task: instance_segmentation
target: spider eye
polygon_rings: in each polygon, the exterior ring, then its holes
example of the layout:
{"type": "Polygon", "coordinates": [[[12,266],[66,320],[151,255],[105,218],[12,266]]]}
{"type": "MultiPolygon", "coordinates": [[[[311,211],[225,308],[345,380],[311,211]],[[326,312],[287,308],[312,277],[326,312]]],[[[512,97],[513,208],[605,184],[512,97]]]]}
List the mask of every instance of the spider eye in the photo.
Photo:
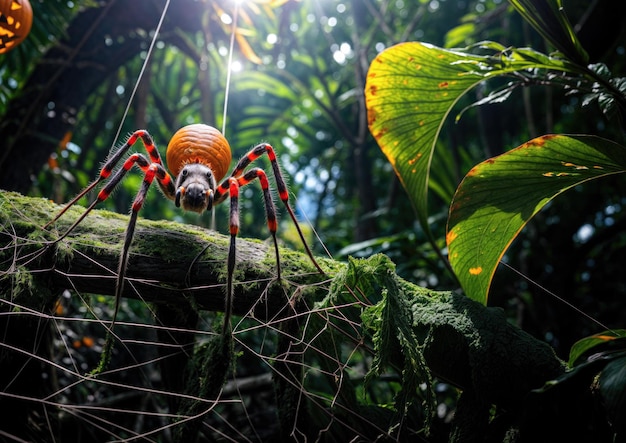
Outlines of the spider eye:
{"type": "Polygon", "coordinates": [[[213,175],[211,170],[207,170],[206,175],[207,178],[211,179],[213,175]]]}
{"type": "Polygon", "coordinates": [[[182,177],[186,177],[188,174],[188,170],[185,168],[183,168],[181,172],[182,177]]]}

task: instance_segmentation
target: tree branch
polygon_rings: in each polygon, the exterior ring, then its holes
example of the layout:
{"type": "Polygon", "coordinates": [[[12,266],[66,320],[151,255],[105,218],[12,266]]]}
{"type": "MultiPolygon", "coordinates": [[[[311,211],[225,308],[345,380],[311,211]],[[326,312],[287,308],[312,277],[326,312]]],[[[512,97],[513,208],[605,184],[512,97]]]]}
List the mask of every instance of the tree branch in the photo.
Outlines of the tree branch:
{"type": "MultiPolygon", "coordinates": [[[[0,262],[4,264],[0,275],[28,271],[39,289],[44,288],[49,297],[56,298],[61,291],[68,288],[87,293],[113,296],[118,262],[128,217],[106,211],[95,210],[85,218],[71,234],[60,242],[53,242],[85,211],[83,207],[72,208],[47,231],[42,229],[62,208],[47,200],[25,197],[15,193],[2,192],[0,196],[0,221],[3,227],[1,235],[3,247],[0,253],[0,262]]],[[[198,309],[223,312],[229,237],[200,227],[165,221],[139,220],[131,250],[123,297],[136,298],[159,304],[188,304],[191,297],[198,309]]],[[[275,280],[276,267],[273,249],[269,243],[238,238],[234,292],[234,314],[245,315],[254,306],[253,314],[259,318],[271,318],[286,306],[285,292],[275,280]]],[[[281,260],[285,280],[294,285],[314,285],[328,278],[317,272],[305,254],[281,248],[281,260]]],[[[28,307],[35,309],[50,305],[51,301],[33,289],[23,288],[33,296],[28,307]]],[[[338,267],[330,261],[325,261],[326,266],[338,267]]]]}
{"type": "MultiPolygon", "coordinates": [[[[464,390],[466,411],[457,408],[457,417],[463,416],[473,425],[477,423],[469,412],[488,409],[491,404],[499,405],[510,411],[517,410],[528,392],[564,372],[564,365],[544,342],[537,340],[508,322],[502,310],[485,307],[460,294],[430,291],[402,280],[394,274],[384,284],[372,279],[390,260],[378,258],[345,264],[330,260],[318,259],[329,276],[318,273],[306,254],[280,248],[284,281],[275,281],[276,267],[272,244],[238,238],[234,312],[239,315],[253,315],[264,322],[278,316],[285,318],[296,309],[306,309],[325,299],[320,312],[337,311],[322,329],[325,333],[338,334],[349,343],[358,343],[375,333],[352,324],[344,330],[333,318],[359,319],[367,305],[366,298],[376,302],[380,294],[367,291],[391,291],[395,285],[404,295],[396,301],[404,309],[403,313],[391,306],[391,319],[402,317],[408,327],[394,329],[392,320],[390,334],[415,336],[429,373],[464,390]],[[332,294],[343,294],[334,306],[329,286],[332,294]],[[359,294],[362,304],[355,304],[354,295],[359,294]],[[295,303],[295,294],[302,303],[295,303]]],[[[0,286],[3,296],[2,311],[12,302],[20,309],[50,310],[61,291],[69,288],[88,293],[110,295],[114,293],[115,275],[128,217],[106,211],[94,211],[65,239],[55,242],[85,209],[73,207],[47,231],[41,229],[61,208],[45,199],[24,197],[16,193],[0,192],[0,214],[2,247],[0,251],[0,286]]],[[[124,297],[137,298],[160,305],[191,306],[200,310],[221,311],[224,307],[225,271],[229,237],[202,228],[173,222],[140,220],[131,250],[124,297]]],[[[402,368],[407,355],[386,349],[396,370],[402,368]]],[[[281,335],[291,353],[298,347],[291,341],[302,333],[295,330],[281,335]]],[[[291,316],[291,326],[301,327],[298,316],[291,316]]],[[[462,421],[456,421],[460,432],[469,429],[462,421]]],[[[304,359],[305,351],[294,353],[304,359]]],[[[277,364],[274,369],[280,373],[282,367],[277,364]]],[[[379,328],[390,328],[389,322],[379,328]]],[[[302,386],[299,380],[292,386],[302,386]]]]}

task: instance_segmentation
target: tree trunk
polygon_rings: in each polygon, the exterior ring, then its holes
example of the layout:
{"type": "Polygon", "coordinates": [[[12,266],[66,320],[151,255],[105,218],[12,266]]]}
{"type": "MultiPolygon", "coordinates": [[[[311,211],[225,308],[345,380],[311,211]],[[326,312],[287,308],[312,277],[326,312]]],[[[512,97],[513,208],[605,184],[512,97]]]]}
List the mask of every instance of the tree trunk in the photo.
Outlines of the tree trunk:
{"type": "MultiPolygon", "coordinates": [[[[128,217],[107,211],[95,210],[63,241],[55,243],[54,239],[64,232],[84,211],[84,207],[74,206],[47,231],[41,229],[62,208],[47,200],[23,197],[12,193],[0,193],[0,200],[5,203],[1,217],[5,230],[1,233],[6,245],[19,249],[20,255],[27,258],[25,267],[51,294],[66,288],[92,294],[113,295],[118,261],[128,217]],[[39,243],[30,243],[24,240],[31,235],[47,239],[39,243]],[[24,218],[15,218],[22,213],[24,218]]],[[[229,237],[219,233],[197,227],[164,221],[139,220],[131,250],[126,276],[130,284],[126,284],[122,296],[160,304],[186,304],[189,297],[195,298],[198,310],[223,311],[226,263],[229,237]]],[[[249,287],[272,282],[276,276],[274,249],[269,243],[238,239],[236,280],[240,282],[256,282],[251,285],[235,283],[234,315],[243,315],[257,303],[254,314],[269,319],[283,308],[284,294],[278,285],[270,285],[266,303],[258,303],[259,294],[249,287]]],[[[306,256],[289,250],[282,250],[283,266],[294,270],[296,275],[285,275],[296,284],[316,284],[322,279],[306,256]]],[[[17,256],[6,272],[20,272],[22,260],[17,256]]],[[[39,306],[48,305],[50,300],[42,299],[39,306]]],[[[12,254],[11,250],[5,247],[3,254],[12,254]]]]}
{"type": "MultiPolygon", "coordinates": [[[[282,436],[288,436],[293,430],[289,423],[300,423],[299,431],[313,437],[319,431],[305,415],[311,412],[299,402],[306,386],[303,368],[309,367],[310,362],[303,362],[310,351],[319,352],[313,359],[327,359],[326,366],[338,363],[321,342],[316,344],[323,331],[333,334],[333,324],[341,333],[324,339],[328,343],[340,338],[348,343],[360,343],[370,334],[351,319],[360,319],[362,304],[349,303],[317,310],[330,291],[343,291],[345,297],[376,297],[376,294],[363,294],[361,288],[376,287],[368,278],[367,265],[357,272],[358,277],[346,277],[346,264],[318,258],[328,275],[319,274],[305,254],[281,248],[283,279],[280,285],[275,281],[276,271],[272,244],[238,238],[235,280],[234,314],[253,317],[270,325],[277,321],[280,341],[275,351],[282,358],[274,363],[275,378],[284,369],[276,385],[283,406],[296,405],[282,416],[282,436]],[[333,311],[334,321],[324,324],[322,314],[333,311]]],[[[409,325],[416,337],[420,337],[423,357],[433,375],[462,389],[486,407],[496,403],[510,412],[521,408],[526,394],[564,371],[563,365],[548,346],[508,323],[501,310],[485,307],[461,295],[426,290],[392,276],[406,295],[404,301],[412,314],[409,325]]],[[[81,293],[114,294],[115,274],[128,217],[106,211],[93,211],[65,240],[53,242],[85,209],[73,207],[48,230],[41,229],[61,208],[49,201],[2,191],[0,195],[1,257],[2,268],[0,312],[50,313],[60,292],[69,287],[81,293]]],[[[140,220],[132,247],[123,297],[138,298],[164,307],[173,306],[183,313],[203,310],[220,311],[224,309],[224,280],[229,237],[206,229],[172,222],[140,220]]],[[[31,325],[17,331],[8,319],[19,316],[8,315],[0,326],[4,332],[2,369],[20,371],[32,378],[41,370],[21,371],[27,363],[13,360],[14,354],[7,349],[27,349],[37,353],[33,335],[42,328],[31,325]]],[[[349,425],[363,431],[376,424],[362,417],[347,404],[357,398],[349,393],[351,384],[342,384],[337,387],[336,403],[347,402],[332,414],[353,414],[349,425]]],[[[195,386],[202,386],[207,363],[214,361],[189,348],[189,339],[172,336],[171,343],[185,346],[194,366],[187,369],[195,386]]],[[[37,396],[33,389],[38,384],[28,381],[20,397],[37,396]]],[[[405,355],[394,353],[392,358],[401,369],[405,355]]],[[[166,375],[180,386],[170,366],[166,375]]],[[[329,371],[329,384],[334,387],[338,379],[329,371]]],[[[463,435],[461,421],[456,432],[463,435]]],[[[11,397],[0,397],[0,402],[7,402],[11,397]]],[[[392,288],[378,288],[383,292],[392,288]]]]}

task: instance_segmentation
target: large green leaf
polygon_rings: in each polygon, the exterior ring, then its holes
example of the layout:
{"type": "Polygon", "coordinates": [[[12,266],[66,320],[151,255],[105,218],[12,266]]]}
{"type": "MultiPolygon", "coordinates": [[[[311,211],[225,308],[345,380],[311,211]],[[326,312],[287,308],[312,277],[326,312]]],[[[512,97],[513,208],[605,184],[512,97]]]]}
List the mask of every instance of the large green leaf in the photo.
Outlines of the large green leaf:
{"type": "Polygon", "coordinates": [[[530,49],[513,49],[491,42],[484,42],[472,49],[453,51],[418,42],[401,43],[388,49],[379,54],[372,63],[368,72],[365,91],[369,125],[370,130],[406,189],[416,210],[423,229],[430,234],[427,221],[427,196],[430,166],[437,138],[444,121],[454,105],[467,91],[485,79],[518,71],[534,69],[546,69],[571,72],[580,72],[580,68],[563,60],[550,57],[530,49]],[[470,50],[480,50],[490,55],[474,55],[470,50]]]}
{"type": "Polygon", "coordinates": [[[479,302],[486,303],[490,284],[497,265],[510,244],[527,222],[546,204],[563,191],[589,180],[626,171],[626,148],[608,140],[593,136],[546,135],[530,141],[513,150],[479,164],[470,171],[459,186],[451,205],[446,238],[448,246],[450,262],[466,294],[479,302]]]}

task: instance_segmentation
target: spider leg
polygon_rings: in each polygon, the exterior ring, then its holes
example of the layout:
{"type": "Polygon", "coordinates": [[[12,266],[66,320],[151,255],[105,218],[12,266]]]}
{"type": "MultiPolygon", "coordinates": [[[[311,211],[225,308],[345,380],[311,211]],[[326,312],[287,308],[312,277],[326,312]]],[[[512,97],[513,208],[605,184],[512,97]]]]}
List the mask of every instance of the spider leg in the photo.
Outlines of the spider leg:
{"type": "MultiPolygon", "coordinates": [[[[57,220],[71,207],[85,195],[93,189],[104,180],[110,177],[115,167],[127,151],[131,147],[136,143],[138,139],[141,139],[152,163],[162,164],[161,158],[152,138],[148,132],[144,130],[136,130],[128,139],[105,163],[101,169],[98,178],[85,188],[71,200],[64,207],[54,218],[42,227],[46,229],[57,220]]],[[[74,229],[95,206],[99,202],[103,200],[99,195],[88,207],[83,215],[60,237],[55,240],[56,243],[64,238],[74,229]]],[[[173,193],[173,185],[172,187],[172,195],[173,193]]]]}
{"type": "Polygon", "coordinates": [[[234,296],[233,289],[233,275],[236,262],[236,240],[239,229],[239,185],[237,179],[230,177],[220,187],[221,189],[226,188],[230,199],[229,224],[230,236],[229,249],[227,263],[227,280],[226,297],[223,327],[223,336],[231,332],[231,326],[230,319],[232,314],[233,300],[234,296]]]}
{"type": "Polygon", "coordinates": [[[72,206],[80,199],[104,180],[108,180],[97,196],[89,205],[85,211],[55,242],[60,241],[73,231],[76,227],[93,209],[97,204],[106,200],[132,167],[137,165],[144,173],[142,184],[136,195],[132,205],[130,219],[125,232],[124,242],[118,265],[115,292],[115,304],[113,317],[107,332],[107,334],[99,365],[91,374],[96,375],[106,367],[110,358],[113,341],[113,329],[119,308],[121,296],[123,292],[125,271],[128,263],[130,245],[133,238],[139,211],[143,205],[147,193],[155,177],[164,194],[173,201],[175,197],[175,187],[171,177],[164,167],[159,153],[149,133],[144,130],[136,130],[128,139],[105,163],[101,169],[98,178],[84,189],[65,206],[54,219],[45,225],[44,229],[57,220],[72,206]],[[114,172],[115,167],[121,160],[125,154],[140,138],[150,158],[140,153],[134,153],[125,160],[122,167],[114,172]]]}
{"type": "MultiPolygon", "coordinates": [[[[96,375],[104,369],[109,362],[113,343],[112,332],[115,324],[124,287],[124,278],[128,262],[130,246],[134,235],[138,214],[143,205],[148,191],[155,178],[162,187],[173,188],[172,178],[160,163],[149,163],[146,157],[141,154],[132,154],[125,162],[123,167],[118,170],[98,195],[98,197],[90,207],[91,208],[98,202],[106,200],[115,187],[135,164],[145,173],[141,186],[132,204],[130,218],[124,236],[124,242],[118,265],[114,297],[115,301],[113,317],[110,324],[98,367],[91,374],[96,375]]],[[[81,219],[86,215],[82,214],[81,219]]]]}
{"type": "MultiPolygon", "coordinates": [[[[124,237],[124,243],[118,266],[115,294],[115,308],[113,317],[110,328],[112,329],[115,322],[124,285],[124,276],[128,261],[130,245],[134,236],[135,228],[139,212],[142,207],[149,189],[155,178],[161,183],[172,183],[171,178],[162,165],[156,163],[146,164],[147,160],[141,154],[137,154],[137,159],[132,156],[125,162],[124,167],[120,170],[125,172],[119,175],[123,176],[135,162],[145,173],[141,186],[132,204],[130,217],[124,237]]],[[[119,177],[118,182],[123,178],[119,177]]],[[[103,191],[107,191],[106,187],[103,191]]]]}
{"type": "Polygon", "coordinates": [[[230,199],[230,216],[229,221],[231,241],[230,239],[227,269],[227,294],[224,323],[224,334],[230,325],[230,317],[232,312],[233,294],[232,284],[233,280],[233,275],[236,262],[236,240],[239,230],[239,188],[247,185],[257,178],[259,180],[263,193],[268,228],[272,236],[275,251],[277,272],[277,278],[281,280],[281,274],[280,257],[276,235],[277,227],[276,209],[272,198],[266,173],[260,168],[255,168],[246,172],[243,176],[237,177],[228,177],[217,189],[215,194],[219,197],[228,195],[230,199]]]}
{"type": "Polygon", "coordinates": [[[266,143],[261,143],[250,150],[245,156],[240,159],[232,173],[231,176],[236,177],[240,176],[248,165],[256,160],[265,153],[270,161],[279,196],[291,218],[296,228],[300,238],[311,261],[318,271],[323,275],[324,272],[314,257],[310,248],[306,240],[289,202],[289,193],[274,150],[270,144],[266,143]]]}

